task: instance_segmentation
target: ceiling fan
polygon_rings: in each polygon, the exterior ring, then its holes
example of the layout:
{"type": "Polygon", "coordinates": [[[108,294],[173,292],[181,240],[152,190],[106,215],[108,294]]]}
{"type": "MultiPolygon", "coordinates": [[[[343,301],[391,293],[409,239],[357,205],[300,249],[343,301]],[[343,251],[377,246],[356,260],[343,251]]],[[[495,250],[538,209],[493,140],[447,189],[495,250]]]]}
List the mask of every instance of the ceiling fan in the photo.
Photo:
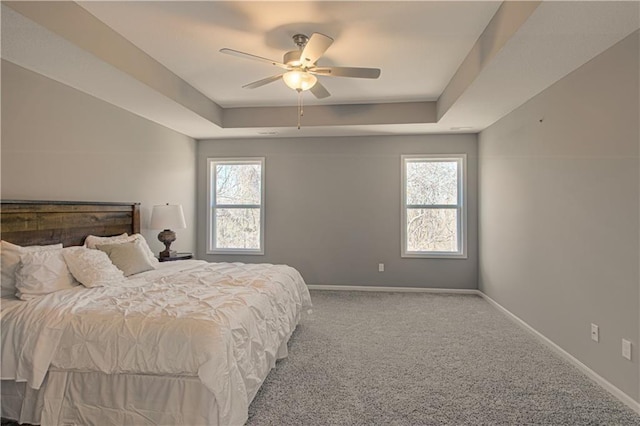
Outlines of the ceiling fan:
{"type": "Polygon", "coordinates": [[[318,80],[316,76],[363,78],[375,79],[380,76],[380,69],[374,68],[332,67],[323,67],[316,64],[318,60],[333,43],[332,38],[320,33],[313,33],[310,38],[303,34],[297,34],[293,36],[293,41],[299,50],[293,50],[285,53],[282,62],[277,61],[224,47],[220,52],[226,54],[267,63],[286,70],[285,72],[244,85],[243,88],[254,89],[281,79],[285,82],[287,86],[299,92],[309,90],[316,98],[321,99],[330,96],[329,92],[318,80]]]}

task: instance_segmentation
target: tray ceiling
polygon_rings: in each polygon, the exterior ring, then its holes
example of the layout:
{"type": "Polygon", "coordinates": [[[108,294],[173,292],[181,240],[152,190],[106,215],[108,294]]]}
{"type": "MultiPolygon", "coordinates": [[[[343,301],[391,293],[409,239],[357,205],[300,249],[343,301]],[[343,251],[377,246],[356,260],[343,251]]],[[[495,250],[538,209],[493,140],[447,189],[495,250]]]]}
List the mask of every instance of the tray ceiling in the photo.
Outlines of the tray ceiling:
{"type": "Polygon", "coordinates": [[[2,2],[2,58],[54,79],[195,138],[441,133],[442,132],[478,132],[640,27],[637,2],[491,2],[385,1],[209,2],[170,1],[92,2],[2,2]],[[380,68],[383,74],[376,80],[319,77],[332,96],[319,100],[305,92],[306,109],[302,130],[296,130],[296,93],[279,81],[253,90],[242,89],[241,85],[278,73],[279,69],[270,65],[223,55],[218,50],[226,47],[281,61],[283,53],[294,48],[292,34],[321,32],[336,39],[318,65],[380,68]]]}

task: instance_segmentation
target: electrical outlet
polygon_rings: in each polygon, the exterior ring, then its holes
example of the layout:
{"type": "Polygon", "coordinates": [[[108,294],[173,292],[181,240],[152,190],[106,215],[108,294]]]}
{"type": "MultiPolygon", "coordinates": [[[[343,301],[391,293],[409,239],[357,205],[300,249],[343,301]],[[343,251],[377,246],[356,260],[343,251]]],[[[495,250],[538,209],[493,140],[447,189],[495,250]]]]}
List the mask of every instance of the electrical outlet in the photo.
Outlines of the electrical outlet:
{"type": "Polygon", "coordinates": [[[380,272],[384,272],[384,263],[379,263],[378,267],[378,271],[380,272]]]}
{"type": "Polygon", "coordinates": [[[596,342],[599,342],[599,329],[598,325],[592,323],[591,326],[591,339],[596,342]]]}
{"type": "Polygon", "coordinates": [[[622,339],[622,356],[628,360],[631,360],[632,356],[632,342],[626,339],[622,339]]]}

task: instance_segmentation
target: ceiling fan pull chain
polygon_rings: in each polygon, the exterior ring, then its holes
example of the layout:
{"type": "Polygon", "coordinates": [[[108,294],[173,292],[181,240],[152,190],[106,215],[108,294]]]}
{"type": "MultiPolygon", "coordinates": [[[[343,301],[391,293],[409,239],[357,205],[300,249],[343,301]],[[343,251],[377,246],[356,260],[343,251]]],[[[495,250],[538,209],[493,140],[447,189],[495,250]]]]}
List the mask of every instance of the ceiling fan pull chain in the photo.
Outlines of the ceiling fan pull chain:
{"type": "Polygon", "coordinates": [[[297,104],[298,108],[298,121],[297,125],[298,131],[301,127],[302,107],[302,91],[300,90],[298,90],[298,100],[297,104]]]}

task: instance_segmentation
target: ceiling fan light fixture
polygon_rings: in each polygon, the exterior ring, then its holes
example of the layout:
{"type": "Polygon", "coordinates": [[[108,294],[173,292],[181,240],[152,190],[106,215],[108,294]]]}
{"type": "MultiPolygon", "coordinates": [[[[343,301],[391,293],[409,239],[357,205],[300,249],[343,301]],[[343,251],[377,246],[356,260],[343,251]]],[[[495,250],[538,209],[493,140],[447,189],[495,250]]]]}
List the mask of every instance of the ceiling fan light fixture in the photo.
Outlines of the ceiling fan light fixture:
{"type": "Polygon", "coordinates": [[[284,73],[282,77],[286,85],[292,89],[298,91],[305,91],[311,89],[315,85],[317,81],[317,77],[312,74],[302,71],[295,70],[284,73]]]}

